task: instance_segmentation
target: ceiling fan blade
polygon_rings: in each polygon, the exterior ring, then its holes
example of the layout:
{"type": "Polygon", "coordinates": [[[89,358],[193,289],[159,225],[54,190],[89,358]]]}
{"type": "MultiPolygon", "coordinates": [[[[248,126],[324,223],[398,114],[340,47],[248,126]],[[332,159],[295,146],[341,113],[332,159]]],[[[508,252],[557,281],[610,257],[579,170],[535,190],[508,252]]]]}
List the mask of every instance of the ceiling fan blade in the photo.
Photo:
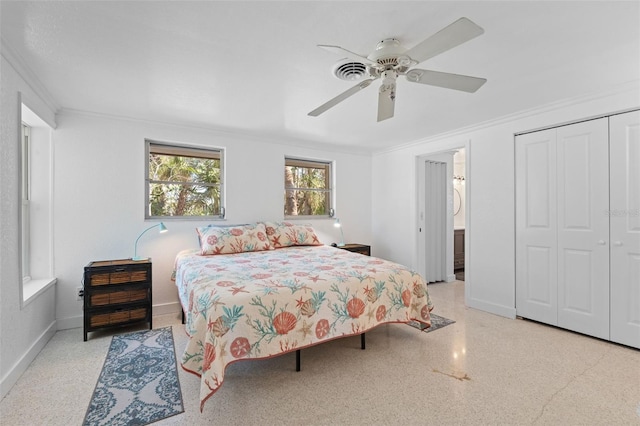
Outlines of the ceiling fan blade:
{"type": "Polygon", "coordinates": [[[377,120],[378,122],[394,117],[394,111],[396,92],[396,85],[395,81],[388,83],[383,83],[379,89],[378,108],[378,115],[377,120]]]}
{"type": "Polygon", "coordinates": [[[419,63],[446,51],[478,36],[484,33],[484,30],[467,18],[462,17],[407,51],[405,54],[419,63]]]}
{"type": "Polygon", "coordinates": [[[335,53],[341,56],[346,55],[350,59],[363,63],[367,65],[378,67],[379,65],[378,63],[371,60],[366,57],[360,55],[343,48],[339,46],[329,45],[317,45],[321,48],[330,52],[335,53]]]}
{"type": "Polygon", "coordinates": [[[406,74],[407,81],[418,83],[473,93],[477,91],[487,80],[482,78],[435,71],[419,69],[411,69],[406,74]]]}
{"type": "Polygon", "coordinates": [[[363,89],[369,86],[376,78],[371,78],[363,81],[354,86],[325,103],[307,114],[310,116],[317,116],[321,114],[351,96],[363,89]]]}

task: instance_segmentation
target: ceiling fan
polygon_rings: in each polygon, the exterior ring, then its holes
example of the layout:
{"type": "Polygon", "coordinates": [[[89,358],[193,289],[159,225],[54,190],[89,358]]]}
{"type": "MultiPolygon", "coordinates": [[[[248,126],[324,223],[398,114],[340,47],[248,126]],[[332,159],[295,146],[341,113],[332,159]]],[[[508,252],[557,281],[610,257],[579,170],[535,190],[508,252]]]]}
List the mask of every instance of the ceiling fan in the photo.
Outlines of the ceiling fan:
{"type": "Polygon", "coordinates": [[[424,84],[474,93],[488,80],[475,77],[415,68],[411,67],[455,47],[484,33],[483,29],[469,19],[462,17],[410,49],[404,48],[397,39],[392,38],[383,40],[378,44],[374,52],[365,57],[338,46],[328,45],[317,45],[325,50],[345,56],[353,62],[346,64],[351,67],[351,71],[347,71],[346,78],[339,76],[344,79],[362,78],[365,74],[369,77],[308,113],[309,116],[318,116],[368,86],[377,79],[382,79],[382,83],[379,89],[377,122],[393,117],[396,94],[396,80],[398,76],[404,75],[409,82],[424,84]]]}

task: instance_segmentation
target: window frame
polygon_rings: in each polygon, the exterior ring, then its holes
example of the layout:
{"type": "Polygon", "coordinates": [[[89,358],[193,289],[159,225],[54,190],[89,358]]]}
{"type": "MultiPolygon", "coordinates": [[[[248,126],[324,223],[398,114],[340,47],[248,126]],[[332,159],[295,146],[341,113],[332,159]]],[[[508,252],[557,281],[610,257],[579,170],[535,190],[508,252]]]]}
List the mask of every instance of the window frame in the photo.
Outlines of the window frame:
{"type": "Polygon", "coordinates": [[[21,272],[23,283],[28,283],[31,279],[31,216],[30,209],[31,167],[31,126],[22,121],[20,138],[21,140],[21,169],[20,173],[21,211],[21,272]]]}
{"type": "Polygon", "coordinates": [[[19,290],[21,311],[58,282],[54,274],[53,196],[54,166],[54,149],[52,135],[53,126],[44,120],[23,101],[22,93],[18,92],[20,105],[17,136],[18,166],[18,179],[19,189],[16,193],[20,210],[18,218],[19,237],[17,251],[21,283],[19,290]],[[23,124],[28,127],[28,144],[23,144],[24,133],[23,124]],[[38,234],[38,244],[34,245],[31,238],[35,230],[38,234]],[[23,204],[23,195],[28,196],[28,203],[23,204]],[[33,210],[33,203],[37,203],[38,208],[33,210]],[[28,205],[28,210],[22,207],[28,205]]]}
{"type": "Polygon", "coordinates": [[[226,215],[225,208],[225,172],[224,168],[225,156],[225,150],[220,147],[199,146],[186,144],[165,142],[149,139],[145,139],[145,170],[144,185],[145,195],[144,202],[145,220],[208,220],[224,220],[226,215]],[[151,215],[150,208],[150,184],[156,183],[185,185],[185,182],[177,181],[154,181],[149,178],[150,154],[157,153],[165,155],[184,156],[189,156],[197,158],[214,159],[219,160],[220,164],[220,180],[219,184],[211,184],[203,186],[219,186],[220,192],[220,213],[216,215],[203,215],[195,216],[191,215],[157,216],[151,215]]]}
{"type": "Polygon", "coordinates": [[[320,168],[325,168],[325,183],[326,187],[322,189],[306,188],[299,187],[289,188],[286,187],[286,180],[284,183],[284,194],[283,215],[286,220],[304,220],[330,218],[334,217],[335,191],[335,180],[334,176],[335,164],[334,160],[329,160],[306,158],[295,156],[285,156],[284,161],[284,168],[283,170],[286,174],[286,167],[293,167],[320,168]],[[326,192],[326,214],[318,215],[286,215],[286,198],[287,190],[291,190],[326,192]]]}

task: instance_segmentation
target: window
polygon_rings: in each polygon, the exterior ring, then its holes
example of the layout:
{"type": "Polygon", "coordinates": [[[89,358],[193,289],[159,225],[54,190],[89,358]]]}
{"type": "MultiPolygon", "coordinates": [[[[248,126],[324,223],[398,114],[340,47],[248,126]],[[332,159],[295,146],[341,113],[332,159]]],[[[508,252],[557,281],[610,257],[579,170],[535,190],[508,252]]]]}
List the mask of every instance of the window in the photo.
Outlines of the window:
{"type": "Polygon", "coordinates": [[[19,220],[20,238],[19,258],[22,281],[20,289],[22,308],[56,283],[53,260],[53,186],[54,166],[52,128],[26,105],[21,103],[21,118],[19,154],[20,214],[19,220]]]}
{"type": "Polygon", "coordinates": [[[148,157],[146,176],[146,201],[145,218],[168,218],[172,217],[189,218],[217,217],[224,218],[223,193],[223,151],[218,149],[206,149],[172,145],[150,141],[146,141],[148,157]]]}
{"type": "Polygon", "coordinates": [[[332,189],[331,184],[332,180],[331,163],[329,162],[289,158],[285,158],[284,179],[285,183],[284,200],[284,215],[289,218],[303,216],[333,216],[332,202],[332,189]]]}

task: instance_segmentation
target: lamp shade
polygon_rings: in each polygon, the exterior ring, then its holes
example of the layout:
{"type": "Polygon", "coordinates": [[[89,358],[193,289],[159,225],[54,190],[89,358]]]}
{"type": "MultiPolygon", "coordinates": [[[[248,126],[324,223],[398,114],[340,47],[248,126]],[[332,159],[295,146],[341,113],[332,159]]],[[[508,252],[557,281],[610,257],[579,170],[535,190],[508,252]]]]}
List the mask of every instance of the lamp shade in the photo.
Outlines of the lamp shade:
{"type": "Polygon", "coordinates": [[[138,261],[142,261],[150,259],[147,257],[139,257],[137,254],[137,246],[138,242],[143,235],[148,231],[156,227],[159,227],[159,233],[163,233],[168,231],[167,227],[164,225],[165,224],[161,222],[148,228],[143,231],[142,232],[137,238],[134,245],[134,255],[131,260],[138,261]]]}

